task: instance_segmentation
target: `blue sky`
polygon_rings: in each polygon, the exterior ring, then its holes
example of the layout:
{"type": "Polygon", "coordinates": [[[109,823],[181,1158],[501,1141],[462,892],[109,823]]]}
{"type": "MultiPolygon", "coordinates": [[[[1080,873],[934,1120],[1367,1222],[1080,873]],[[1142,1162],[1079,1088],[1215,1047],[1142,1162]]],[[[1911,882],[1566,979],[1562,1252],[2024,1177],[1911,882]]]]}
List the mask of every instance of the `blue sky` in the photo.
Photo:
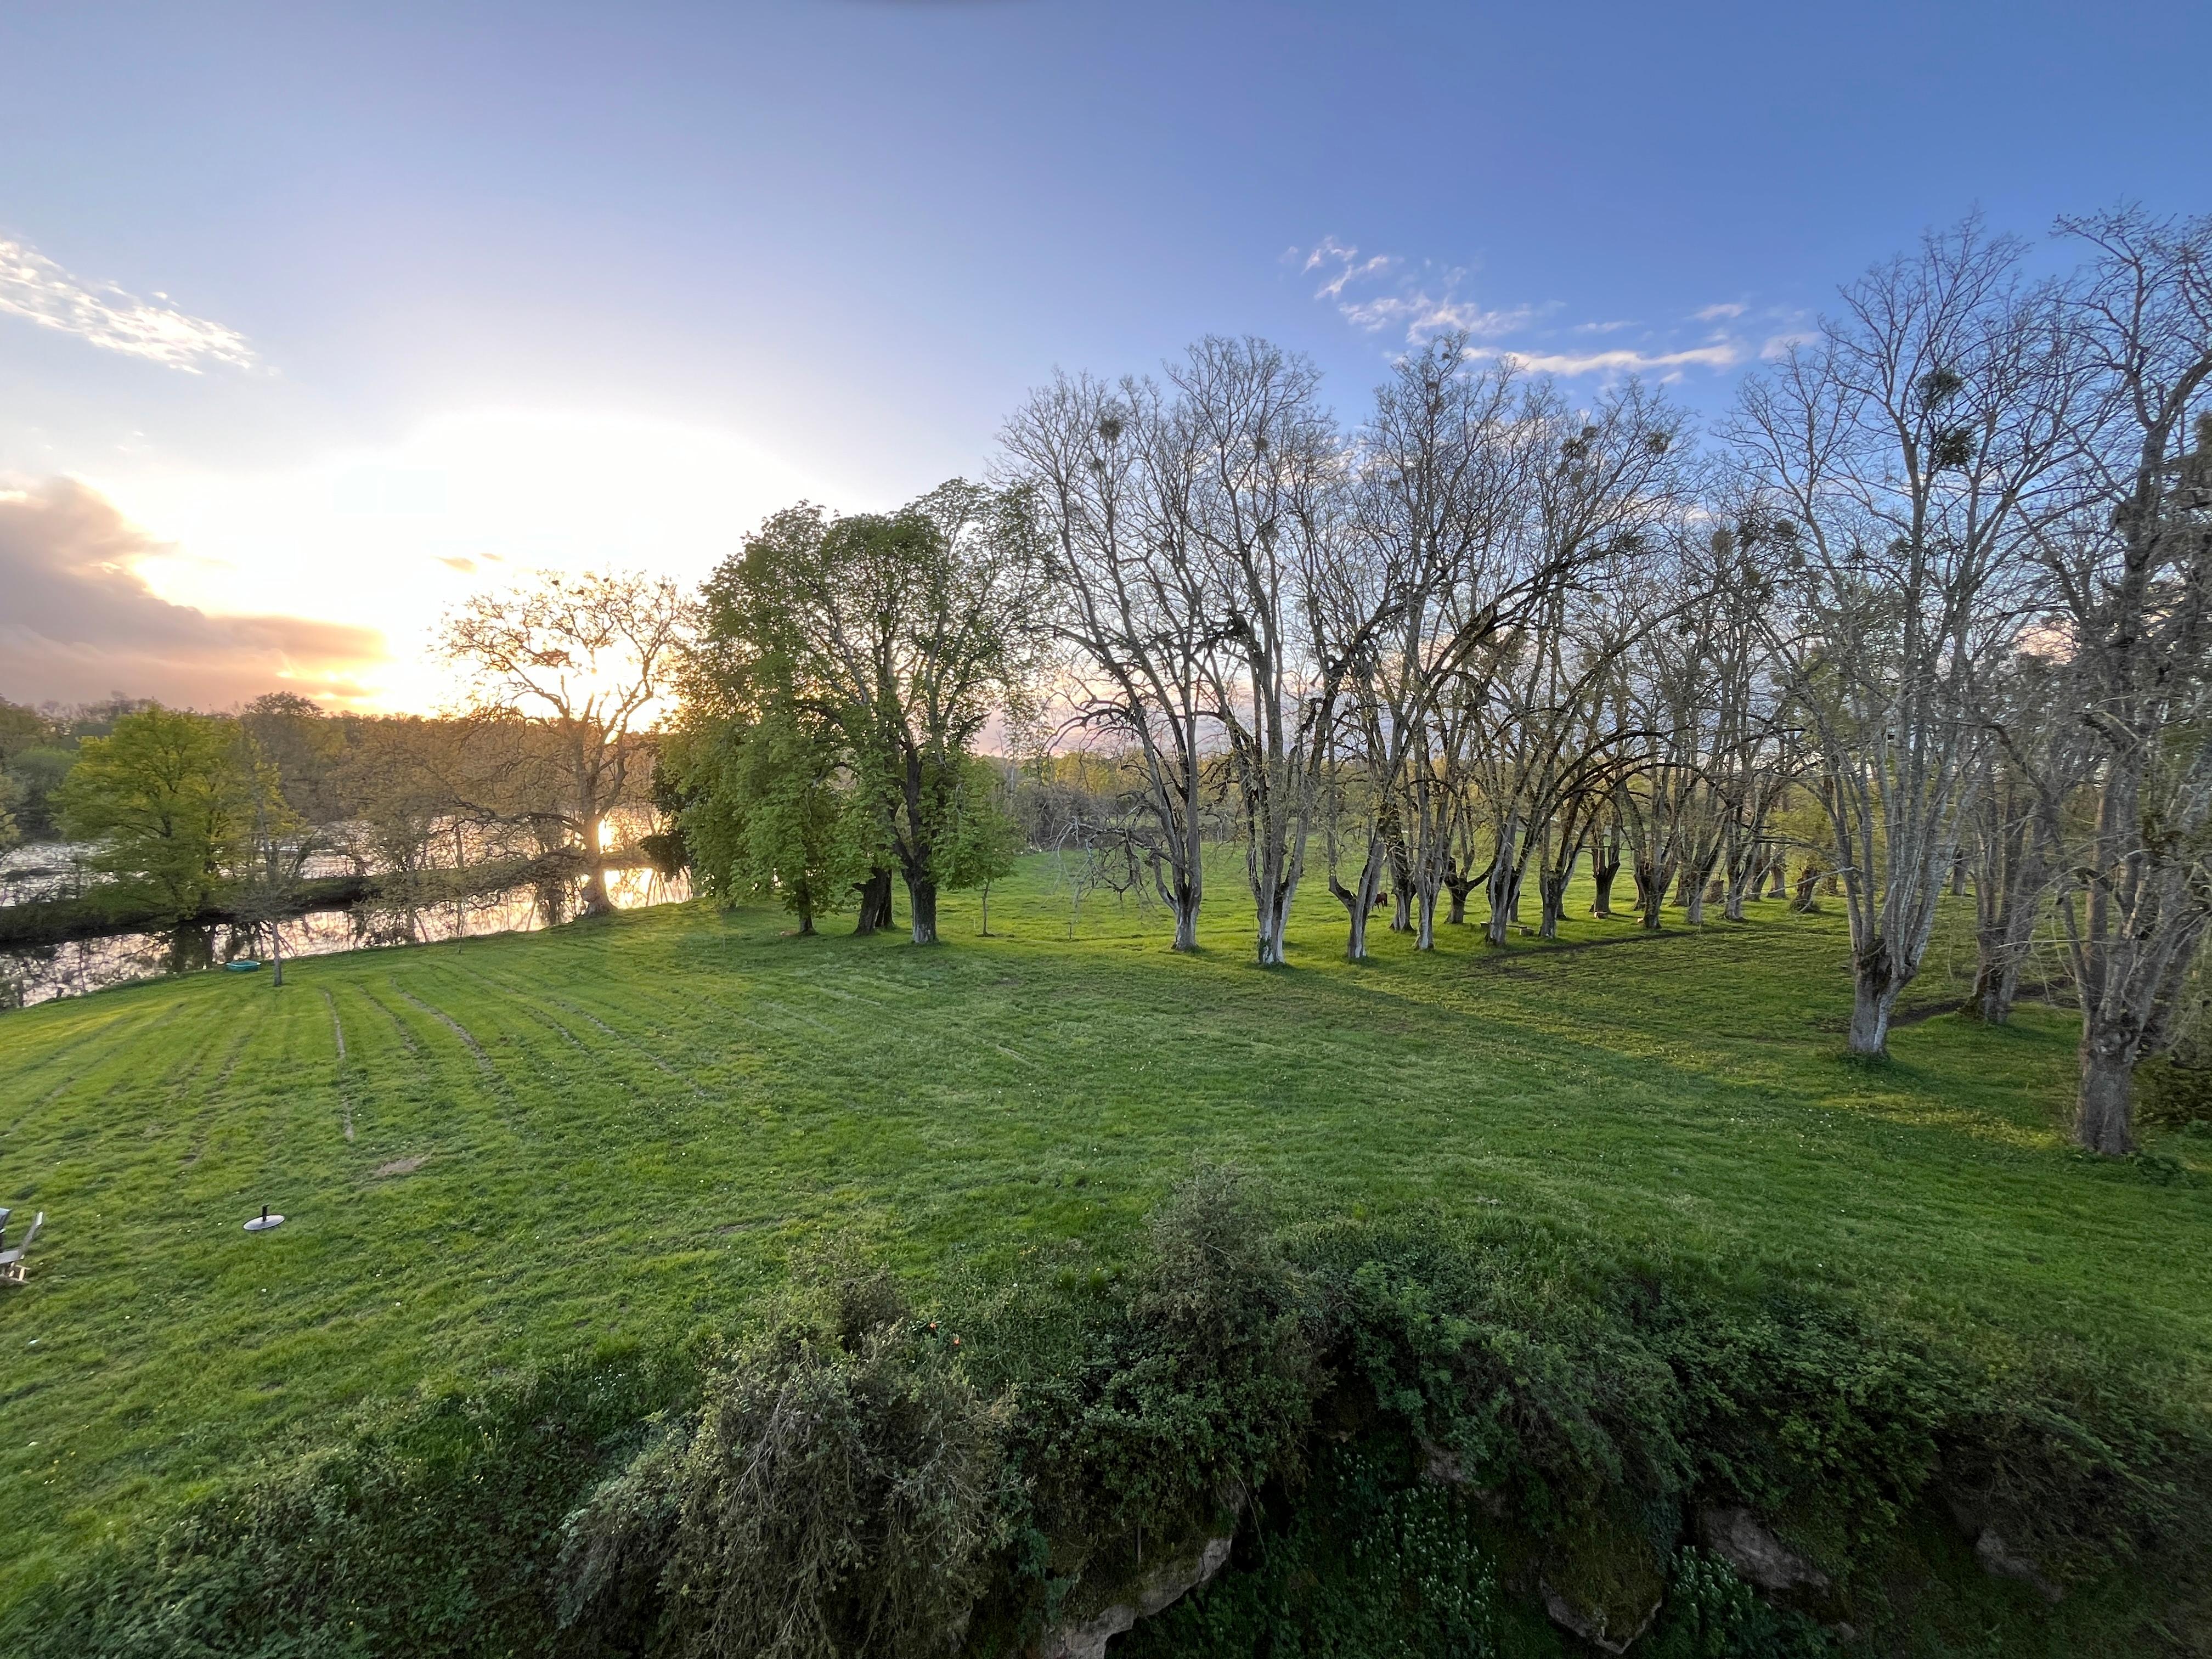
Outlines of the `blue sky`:
{"type": "Polygon", "coordinates": [[[434,694],[417,647],[435,612],[468,586],[528,564],[623,563],[701,573],[767,510],[802,492],[850,507],[884,504],[985,464],[997,423],[1051,368],[1146,368],[1203,331],[1261,331],[1315,356],[1348,416],[1411,331],[1452,319],[1589,388],[1638,366],[1703,411],[1859,268],[1978,204],[1996,224],[2039,237],[2054,215],[2136,198],[2163,211],[2211,209],[2212,8],[2201,5],[1518,6],[791,3],[778,5],[14,6],[0,21],[0,581],[44,595],[28,619],[0,596],[0,696],[80,697],[117,688],[213,703],[274,676],[320,694],[419,704],[434,694]]]}

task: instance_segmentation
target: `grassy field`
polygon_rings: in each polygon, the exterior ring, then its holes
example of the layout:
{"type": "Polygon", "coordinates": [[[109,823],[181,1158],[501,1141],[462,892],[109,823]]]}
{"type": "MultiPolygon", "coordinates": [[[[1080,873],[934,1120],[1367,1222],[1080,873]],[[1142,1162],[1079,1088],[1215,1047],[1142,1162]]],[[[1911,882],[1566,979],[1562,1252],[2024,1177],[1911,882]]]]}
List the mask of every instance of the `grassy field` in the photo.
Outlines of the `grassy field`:
{"type": "MultiPolygon", "coordinates": [[[[918,951],[899,937],[795,939],[778,913],[669,907],[556,931],[295,963],[279,992],[262,975],[149,984],[0,1016],[0,1202],[48,1212],[28,1287],[0,1294],[0,1601],[43,1557],[143,1515],[277,1435],[371,1399],[623,1335],[653,1340],[733,1323],[791,1254],[831,1229],[868,1237],[921,1285],[953,1271],[1021,1274],[1036,1246],[1115,1255],[1148,1206],[1197,1159],[1237,1161],[1301,1217],[1430,1207],[1784,1270],[1844,1285],[1887,1312],[1998,1344],[2121,1346],[2166,1368],[2185,1401],[2212,1402],[2212,1142],[2172,1136],[2161,1150],[2193,1165],[2183,1182],[2074,1156],[2063,1133],[2072,1063],[2072,1018],[2032,1006],[2001,1031],[1939,1012],[1899,1030],[1892,1065],[1864,1068],[1838,1058],[1847,994],[1841,921],[1761,904],[1750,924],[1645,938],[1628,921],[1575,921],[1566,947],[1483,951],[1473,928],[1450,930],[1431,957],[1379,930],[1372,963],[1342,963],[1340,910],[1310,884],[1287,971],[1248,966],[1249,911],[1232,865],[1218,872],[1201,954],[1173,957],[1162,916],[1092,900],[1073,934],[1049,858],[994,891],[985,939],[972,894],[946,902],[944,947],[918,951]],[[240,1230],[264,1202],[289,1218],[266,1237],[240,1230]]],[[[1957,995],[1948,952],[1914,996],[1922,1011],[1957,995]]]]}

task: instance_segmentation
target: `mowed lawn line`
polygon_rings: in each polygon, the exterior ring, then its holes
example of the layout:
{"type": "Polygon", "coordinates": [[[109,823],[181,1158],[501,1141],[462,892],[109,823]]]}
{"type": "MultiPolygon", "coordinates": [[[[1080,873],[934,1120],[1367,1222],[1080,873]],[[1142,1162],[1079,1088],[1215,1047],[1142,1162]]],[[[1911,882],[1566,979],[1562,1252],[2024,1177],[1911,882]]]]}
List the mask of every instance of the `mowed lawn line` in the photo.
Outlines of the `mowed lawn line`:
{"type": "MultiPolygon", "coordinates": [[[[2064,1295],[2055,1322],[2117,1325],[2145,1313],[2202,1326],[2212,1286],[2195,1273],[2162,1274],[2115,1287],[2088,1243],[2110,1248],[2157,1233],[2179,1209],[2203,1223],[2205,1211],[2183,1194],[2088,1169],[2057,1185],[2045,1179],[2051,1161],[2071,1164],[2061,1110],[2071,1078],[2073,1017],[2025,1006],[2014,1028],[1996,1031],[1953,1018],[1898,1030],[1894,1064],[1871,1071],[1827,1061],[1821,1049],[1837,1018],[1829,1004],[1802,1021],[1816,1068],[1827,1062],[1825,1094],[1802,1100],[1803,1059],[1793,1068],[1771,1036],[1723,1030],[1717,1022],[1754,988],[1729,982],[1730,958],[1758,975],[1776,943],[1810,952],[1834,951],[1839,939],[1765,929],[1733,935],[1749,953],[1741,956],[1718,935],[1627,947],[1577,964],[1577,993],[1565,1007],[1518,963],[1513,975],[1399,981],[1408,990],[1468,1007],[1485,1000],[1494,1029],[1519,1025],[1556,1043],[1557,1063],[1588,1084],[1618,1070],[1620,1054],[1673,1066],[1702,1059],[1706,1081],[1730,1081],[1767,1095],[1765,1115],[1796,1108],[1807,1155],[1844,1163],[1832,1181],[1818,1170],[1798,1201],[1850,1215],[1888,1244],[1912,1239],[1940,1257],[2002,1250],[2024,1281],[1990,1286],[1999,1297],[2064,1295]],[[1626,1005],[1661,1000],[1680,1036],[1669,1038],[1627,1017],[1626,1005]],[[1897,1171],[1956,1170],[1955,1184],[1896,1182],[1897,1171]],[[2043,1253],[2056,1272],[2033,1271],[2028,1255],[2043,1253]],[[2038,1251],[2035,1236],[2075,1241],[2038,1251]],[[1690,952],[1716,947],[1690,971],[1690,952]]],[[[1790,1179],[1790,1162],[1770,1142],[1759,1162],[1762,1188],[1790,1179]]],[[[1724,1127],[1710,1149],[1720,1160],[1737,1137],[1724,1127]]],[[[1722,1123],[1747,1121],[1730,1109],[1722,1123]]],[[[1686,1124],[1677,1112],[1670,1135],[1686,1124]]]]}
{"type": "MultiPolygon", "coordinates": [[[[1823,1099],[1804,1103],[1796,1133],[1806,1153],[1791,1188],[1802,1215],[1856,1215],[1843,1240],[1874,1220],[1897,1228],[1971,1282],[1978,1250],[2004,1249],[2017,1273],[1968,1300],[1986,1315],[2017,1319],[2021,1300],[2048,1300],[2056,1322],[2116,1329],[2144,1315],[2203,1330],[2209,1288],[2201,1272],[2156,1272],[2116,1295],[2094,1252],[2046,1255],[2056,1273],[2027,1259],[2054,1234],[2140,1255],[2140,1242],[2173,1224],[2177,1208],[2202,1240],[2205,1209],[2186,1195],[2092,1169],[2056,1189],[2044,1177],[2051,1159],[2072,1162],[2063,1139],[2063,1109],[2071,1072],[2071,1018],[2027,1008],[2013,1031],[1991,1031],[1955,1020],[1899,1030],[1898,1065],[1870,1073],[1829,1061],[1849,991],[1840,971],[1841,920],[1789,918],[1770,902],[1767,924],[1735,932],[1735,939],[1786,941],[1818,967],[1801,1024],[1823,1099]],[[1972,1062],[1922,1076],[1916,1055],[1954,1052],[1961,1036],[1976,1052],[1972,1062]],[[1958,1168],[1958,1190],[1893,1176],[1958,1168]],[[2019,1056],[1995,1083],[1983,1074],[1992,1050],[2019,1056]],[[2038,1168],[2005,1173],[2025,1158],[2038,1168]],[[2034,1229],[2024,1241],[2017,1220],[2034,1229]]],[[[1579,954],[1573,970],[1587,981],[1560,976],[1581,1016],[1566,1026],[1519,1012],[1554,1045],[1539,1069],[1559,1069],[1577,1048],[1590,1057],[1583,1081],[1617,1070],[1623,1049],[1668,1066],[1662,1095],[1690,1097],[1724,1073],[1773,1097],[1756,1103],[1766,1117],[1804,1093],[1803,1054],[1795,1069],[1777,1064],[1771,1041],[1715,1042],[1696,999],[1674,1002],[1671,1039],[1622,1018],[1607,983],[1628,970],[1646,980],[1657,951],[1674,957],[1708,944],[1724,959],[1730,932],[1717,927],[1705,934],[1579,954]],[[1684,1076],[1685,1060],[1703,1074],[1684,1076]]],[[[1801,1248],[1789,1239],[1754,1241],[1754,1247],[1838,1267],[1837,1242],[1816,1236],[1801,1248]]],[[[1472,980],[1432,975],[1395,981],[1468,1006],[1472,980]]],[[[1743,1162],[1741,1138],[1722,1133],[1711,1146],[1718,1163],[1743,1162]]],[[[1779,1168],[1759,1171],[1758,1211],[1771,1210],[1779,1168]]],[[[1602,1194],[1602,1208],[1617,1211],[1627,1193],[1616,1184],[1602,1194]]],[[[1668,1149],[1656,1143],[1632,1149],[1646,1166],[1668,1149]]],[[[1704,1003],[1744,992],[1708,984],[1704,1003]]],[[[1372,966],[1352,970],[1370,990],[1379,984],[1372,966]]],[[[1493,1002],[1488,1010],[1493,1024],[1517,1022],[1493,1002]]],[[[1574,1194],[1553,1190],[1550,1200],[1574,1207],[1574,1194]]],[[[1726,1191],[1688,1196],[1706,1206],[1726,1191]]],[[[1903,1300],[1911,1302],[1913,1273],[1906,1273],[1903,1300]]]]}
{"type": "MultiPolygon", "coordinates": [[[[1340,914],[1300,930],[1308,965],[1279,975],[1246,968],[1241,920],[1208,932],[1234,946],[1177,960],[1151,938],[1073,945],[994,893],[994,942],[963,939],[960,901],[947,905],[948,950],[915,953],[894,940],[785,940],[769,915],[625,917],[611,927],[316,962],[296,970],[329,989],[363,1062],[364,1119],[391,1117],[349,1148],[339,1132],[334,1050],[323,1000],[206,981],[112,994],[125,1000],[214,991],[234,1013],[271,1007],[319,1024],[331,1091],[284,1126],[284,1175],[360,1186],[351,1199],[317,1196],[323,1243],[296,1253],[316,1282],[273,1287],[297,1304],[274,1319],[239,1291],[235,1312],[260,1359],[282,1359],[275,1379],[250,1365],[205,1406],[197,1442],[141,1458],[140,1474],[201,1466],[258,1428],[433,1370],[476,1367],[596,1329],[633,1292],[648,1324],[733,1310],[781,1247],[817,1225],[867,1224],[915,1267],[1075,1231],[1111,1241],[1199,1151],[1226,1152],[1334,1201],[1419,1202],[1507,1194],[1513,1211],[1579,1215],[1626,1236],[1680,1228],[1684,1195],[1658,1166],[1686,1159],[1692,1205],[1767,1205],[1788,1163],[1818,1250],[1846,1236],[1829,1218],[1853,1207],[1819,1157],[1782,1141],[1838,1113],[1894,1151],[1901,1131],[1869,1109],[1826,1104],[1841,1075],[1809,1027],[1843,988],[1836,964],[1793,988],[1805,1009],[1794,1070],[1755,1042],[1675,1033],[1703,1011],[1679,1000],[1659,1035],[1633,1016],[1629,959],[1674,942],[1588,951],[1545,964],[1555,984],[1486,971],[1458,929],[1435,958],[1391,961],[1405,941],[1378,930],[1388,972],[1334,966],[1340,914]],[[653,1102],[553,1041],[525,1010],[471,999],[463,964],[481,960],[544,982],[550,996],[657,1040],[728,1099],[712,1120],[668,1094],[653,1102]],[[353,997],[393,974],[467,1026],[538,1127],[532,1157],[508,1134],[473,1058],[443,1024],[400,1004],[382,1033],[353,997]],[[368,1182],[361,1170],[430,1145],[428,1162],[401,1180],[368,1182]],[[1060,1067],[1042,1079],[1007,1050],[1043,1046],[1060,1067]],[[702,1252],[697,1237],[734,1224],[736,1236],[702,1252]],[[385,1297],[425,1310],[395,1322],[385,1297]]],[[[1958,1131],[1905,1117],[1903,1135],[1956,1174],[1958,1131]]],[[[1978,1176],[1958,1194],[1969,1233],[1990,1223],[1978,1176]]],[[[2011,1155],[2036,1196],[2049,1199],[2049,1160],[2011,1155]]],[[[1951,1053],[1960,1035],[1934,1022],[1899,1036],[1951,1053]]],[[[1773,1245],[1733,1223],[1711,1237],[1755,1250],[1773,1245]]],[[[1807,972],[1818,941],[1800,936],[1784,971],[1807,972]]],[[[250,1047],[223,1093],[249,1097],[250,1047]]],[[[2043,1042],[2046,1061],[2069,1048],[2059,1020],[2043,1042]]],[[[1994,1115],[1972,1102],[1945,1109],[1974,1125],[1994,1115]]],[[[19,1027],[0,1021],[0,1055],[19,1027]]]]}
{"type": "MultiPolygon", "coordinates": [[[[1823,1167],[1823,1159],[1832,1159],[1843,1150],[1853,1157],[1862,1157],[1866,1149],[1856,1145],[1847,1148],[1818,1146],[1818,1134],[1827,1127],[1827,1118],[1834,1109],[1820,1109],[1805,1117],[1796,1131],[1801,1139],[1814,1136],[1814,1144],[1808,1146],[1808,1170],[1804,1172],[1814,1193],[1832,1177],[1832,1171],[1823,1167]]],[[[1685,1043],[1698,1060],[1712,1060],[1712,1046],[1696,1037],[1686,1037],[1683,1042],[1670,1042],[1648,1046],[1648,1053],[1659,1058],[1668,1067],[1662,1085],[1672,1091],[1679,1091],[1679,1060],[1685,1043]]],[[[1643,949],[1650,949],[1654,951],[1675,951],[1679,949],[1696,949],[1700,945],[1712,945],[1713,949],[1723,949],[1729,934],[1714,930],[1706,941],[1687,937],[1648,945],[1641,942],[1624,947],[1624,951],[1639,951],[1643,949]]],[[[1735,1137],[1722,1128],[1712,1134],[1712,1151],[1722,1157],[1728,1157],[1735,1149],[1735,1137]]],[[[1910,1149],[1898,1144],[1898,1137],[1887,1137],[1887,1143],[1880,1150],[1894,1156],[1902,1151],[1907,1151],[1917,1157],[1923,1157],[1927,1151],[1924,1146],[1912,1146],[1910,1149]]],[[[1559,1062],[1567,1058],[1559,1048],[1553,1048],[1547,1060],[1539,1062],[1545,1069],[1561,1068],[1559,1062]]],[[[1585,1037],[1592,1030],[1604,1034],[1604,1021],[1600,1017],[1583,1022],[1583,1030],[1577,1037],[1585,1037]]],[[[1802,946],[1817,949],[1824,943],[1814,936],[1802,933],[1794,942],[1802,946]]],[[[1940,1228],[1954,1228],[1961,1218],[1955,1214],[1943,1214],[1940,1218],[1940,1228]]],[[[1722,1121],[1741,1121],[1741,1110],[1724,1110],[1719,1116],[1722,1121]]],[[[1978,1124],[1985,1121],[1973,1113],[1958,1114],[1958,1121],[1978,1124]]],[[[1560,1033],[1547,1033],[1547,1040],[1557,1045],[1560,1033]]],[[[1834,937],[1824,941],[1831,952],[1837,949],[1834,937]]],[[[1620,1201],[1620,1193],[1614,1189],[1609,1201],[1620,1201]]],[[[1640,971],[1648,971],[1651,964],[1641,962],[1640,971]]],[[[1687,1194],[1687,1201],[1698,1201],[1696,1194],[1687,1194]]],[[[1944,1148],[1948,1156],[1955,1152],[1955,1148],[1944,1148]]],[[[1778,1079],[1760,1079],[1760,1082],[1778,1082],[1778,1079]]],[[[1741,1102],[1732,1102],[1732,1106],[1741,1106],[1741,1102]]],[[[1206,1037],[1214,1037],[1214,1033],[1206,1033],[1206,1037]]],[[[1585,1071],[1595,1071],[1595,1066],[1589,1066],[1585,1071]]],[[[1683,1201],[1683,1199],[1670,1199],[1670,1201],[1683,1201]]],[[[1900,1042],[1905,1039],[1905,1033],[1900,1033],[1900,1042]]],[[[1771,1172],[1767,1172],[1767,1179],[1771,1179],[1771,1172]]],[[[1599,1042],[1604,1042],[1607,1037],[1599,1037],[1599,1042]]],[[[1768,1107],[1778,1102],[1767,1102],[1768,1107]]],[[[1973,1218],[1969,1213],[1964,1218],[1973,1218]]],[[[1599,1152],[1600,1160],[1605,1152],[1599,1152]]],[[[1616,958],[1620,953],[1612,953],[1616,958]]]]}

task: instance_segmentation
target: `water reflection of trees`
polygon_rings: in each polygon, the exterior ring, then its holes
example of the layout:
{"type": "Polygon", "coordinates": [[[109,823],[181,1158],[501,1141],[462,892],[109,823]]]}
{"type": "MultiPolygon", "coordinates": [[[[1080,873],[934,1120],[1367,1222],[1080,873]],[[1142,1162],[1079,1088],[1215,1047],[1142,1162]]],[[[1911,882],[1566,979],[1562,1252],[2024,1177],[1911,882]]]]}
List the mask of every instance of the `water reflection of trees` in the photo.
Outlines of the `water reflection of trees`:
{"type": "MultiPolygon", "coordinates": [[[[366,825],[339,825],[305,866],[309,876],[363,875],[379,878],[378,896],[342,908],[319,910],[258,926],[183,927],[0,951],[0,1010],[86,993],[137,980],[217,968],[240,958],[259,959],[268,948],[268,927],[278,928],[286,957],[439,942],[500,933],[538,931],[574,918],[586,878],[580,872],[545,875],[543,860],[562,850],[531,836],[517,839],[463,821],[439,820],[425,824],[411,867],[393,868],[366,825]],[[514,872],[536,867],[541,873],[517,880],[514,872]]],[[[690,898],[688,878],[665,875],[629,849],[653,827],[648,808],[625,808],[605,884],[616,908],[628,909],[690,898]]],[[[69,868],[63,847],[20,848],[17,861],[22,869],[69,868]]],[[[82,890],[81,876],[52,896],[82,890]]]]}

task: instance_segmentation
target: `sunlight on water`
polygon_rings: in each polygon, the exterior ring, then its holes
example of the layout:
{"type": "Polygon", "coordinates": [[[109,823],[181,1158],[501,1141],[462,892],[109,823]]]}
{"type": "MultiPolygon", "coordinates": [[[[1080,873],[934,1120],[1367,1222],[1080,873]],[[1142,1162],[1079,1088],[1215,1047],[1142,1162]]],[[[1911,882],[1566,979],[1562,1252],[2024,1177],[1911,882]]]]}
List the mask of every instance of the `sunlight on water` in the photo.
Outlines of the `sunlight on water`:
{"type": "MultiPolygon", "coordinates": [[[[219,969],[234,961],[261,960],[270,951],[270,930],[225,925],[122,933],[59,944],[0,950],[0,1009],[22,1006],[144,979],[219,969]]],[[[536,931],[572,919],[583,886],[579,879],[553,884],[524,884],[455,900],[412,904],[381,899],[301,915],[277,924],[284,957],[301,957],[502,933],[536,931]]],[[[83,848],[50,843],[21,848],[0,860],[0,905],[78,896],[94,884],[79,860],[83,848]]],[[[642,866],[607,869],[605,879],[610,899],[624,910],[686,900],[691,896],[687,873],[665,878],[656,869],[642,866]]],[[[306,867],[307,875],[344,875],[353,867],[343,860],[319,857],[306,867]]]]}

